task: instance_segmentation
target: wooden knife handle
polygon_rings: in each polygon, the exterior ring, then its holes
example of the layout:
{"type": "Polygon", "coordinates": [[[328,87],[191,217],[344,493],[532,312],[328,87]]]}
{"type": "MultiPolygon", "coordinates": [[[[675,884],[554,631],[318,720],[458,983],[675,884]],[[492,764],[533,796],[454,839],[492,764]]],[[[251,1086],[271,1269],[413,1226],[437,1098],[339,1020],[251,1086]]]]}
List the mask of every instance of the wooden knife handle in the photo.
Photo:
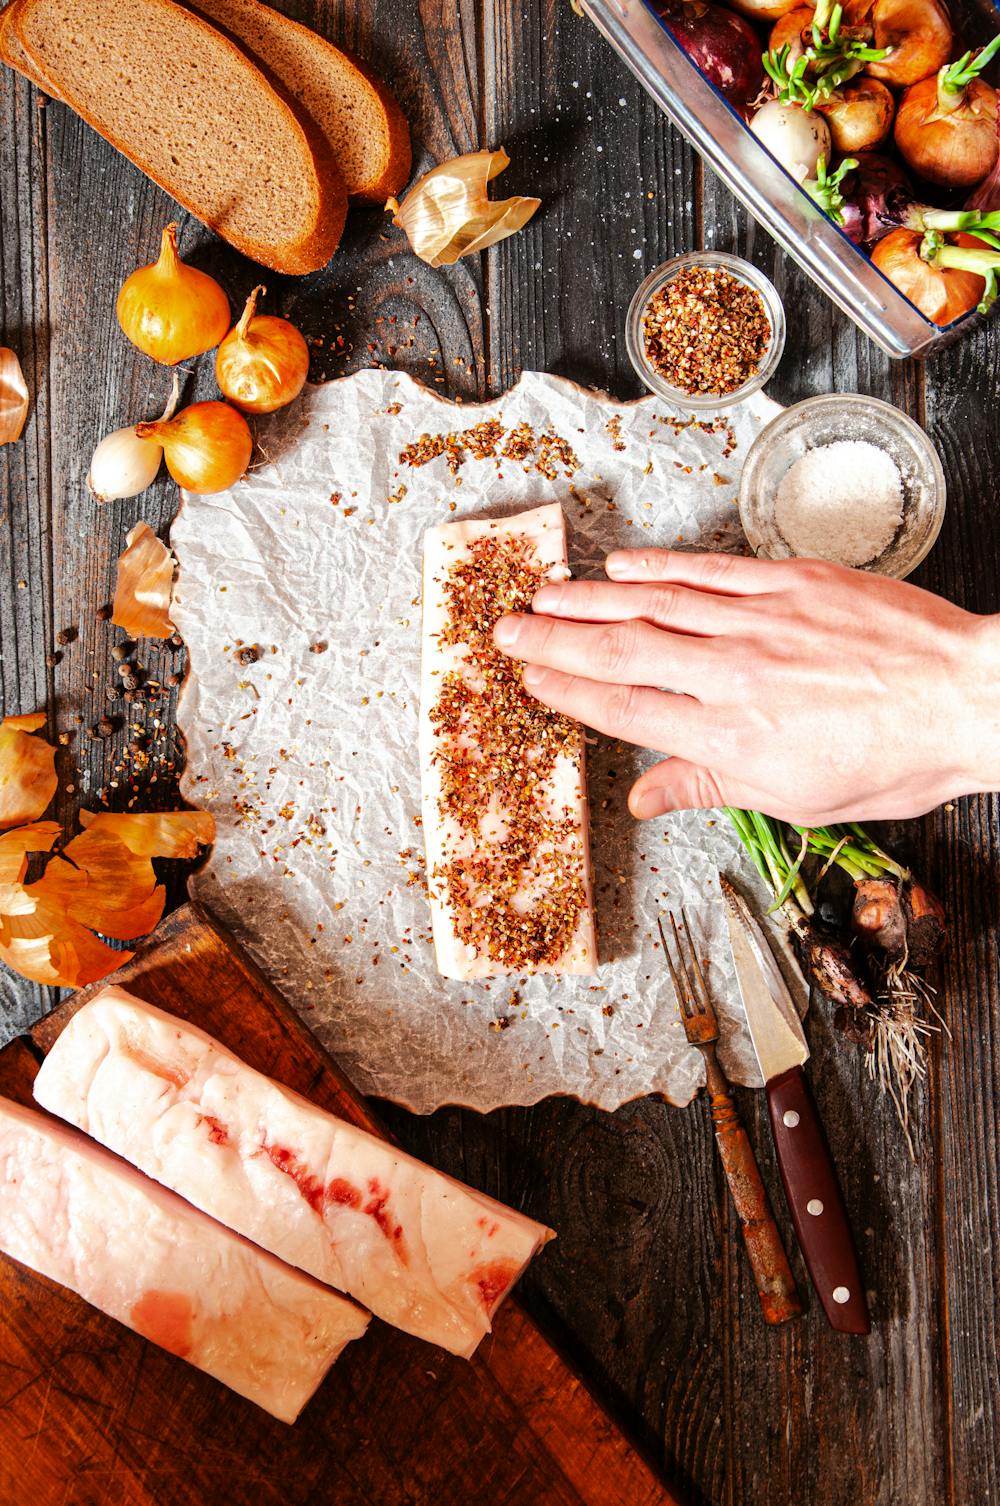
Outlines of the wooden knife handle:
{"type": "Polygon", "coordinates": [[[712,1118],[719,1152],[741,1228],[747,1253],[753,1272],[765,1321],[772,1325],[779,1325],[801,1315],[802,1305],[752,1148],[729,1093],[728,1084],[711,1048],[704,1049],[707,1085],[712,1118]]]}
{"type": "Polygon", "coordinates": [[[801,1068],[795,1067],[768,1082],[767,1094],[778,1163],[791,1216],[809,1274],[830,1325],[839,1332],[862,1334],[870,1332],[871,1323],[857,1255],[830,1152],[814,1102],[801,1068]]]}

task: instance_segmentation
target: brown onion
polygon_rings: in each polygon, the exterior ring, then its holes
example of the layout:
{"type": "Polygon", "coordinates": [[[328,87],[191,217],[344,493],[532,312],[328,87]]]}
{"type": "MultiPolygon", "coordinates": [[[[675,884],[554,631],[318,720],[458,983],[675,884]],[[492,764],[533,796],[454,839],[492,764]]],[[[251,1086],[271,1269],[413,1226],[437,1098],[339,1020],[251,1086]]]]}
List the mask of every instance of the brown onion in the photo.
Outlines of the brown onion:
{"type": "Polygon", "coordinates": [[[892,127],[895,103],[889,90],[877,80],[862,77],[841,86],[827,102],[817,102],[816,109],[826,117],[835,150],[842,157],[876,148],[885,138],[892,127]]]}
{"type": "MultiPolygon", "coordinates": [[[[926,317],[939,326],[948,325],[976,307],[985,289],[985,278],[965,270],[931,265],[920,256],[921,233],[898,228],[880,241],[871,251],[872,261],[926,317]]],[[[970,237],[959,237],[960,242],[967,245],[979,244],[970,237]]]]}
{"type": "Polygon", "coordinates": [[[891,49],[888,56],[880,62],[868,63],[866,70],[869,75],[891,86],[901,87],[916,83],[934,74],[950,60],[955,35],[943,0],[871,0],[857,0],[847,6],[847,18],[851,23],[869,21],[874,27],[874,47],[891,49]]]}
{"type": "Polygon", "coordinates": [[[775,21],[801,5],[801,0],[729,0],[730,8],[752,20],[766,22],[775,21]]]}
{"type": "Polygon", "coordinates": [[[308,373],[309,353],[305,340],[297,328],[284,318],[256,314],[256,297],[266,290],[261,286],[253,289],[238,323],[220,344],[216,358],[216,380],[225,397],[244,412],[270,413],[290,403],[302,390],[308,373]]]}
{"type": "Polygon", "coordinates": [[[932,76],[908,88],[900,101],[895,124],[895,142],[906,163],[915,173],[933,183],[950,188],[969,188],[982,181],[996,165],[998,154],[996,90],[977,77],[966,86],[963,100],[954,108],[942,110],[939,101],[939,80],[932,76]]]}
{"type": "Polygon", "coordinates": [[[226,490],[247,471],[254,443],[246,420],[232,407],[222,401],[206,401],[189,406],[171,420],[142,423],[135,427],[138,438],[155,438],[163,448],[167,469],[177,484],[196,494],[210,494],[226,490]]]}

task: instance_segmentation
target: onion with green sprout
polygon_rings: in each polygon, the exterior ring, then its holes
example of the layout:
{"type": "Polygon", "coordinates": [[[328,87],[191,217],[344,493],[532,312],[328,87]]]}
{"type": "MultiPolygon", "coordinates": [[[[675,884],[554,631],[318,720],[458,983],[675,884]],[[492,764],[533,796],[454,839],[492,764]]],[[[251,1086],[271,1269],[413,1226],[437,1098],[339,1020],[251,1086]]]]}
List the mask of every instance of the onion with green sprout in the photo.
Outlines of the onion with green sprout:
{"type": "Polygon", "coordinates": [[[886,51],[870,46],[870,31],[846,27],[843,22],[843,6],[828,0],[820,0],[806,27],[793,31],[793,17],[797,22],[798,12],[779,23],[772,33],[769,50],[762,56],[763,68],[775,86],[777,100],[783,104],[797,104],[810,111],[830,99],[869,64],[884,59],[886,51]]]}
{"type": "Polygon", "coordinates": [[[906,90],[899,104],[894,131],[896,145],[911,170],[930,182],[949,188],[970,188],[984,180],[998,163],[997,92],[980,77],[982,71],[1000,50],[1000,35],[978,53],[967,51],[962,57],[906,90]]]}

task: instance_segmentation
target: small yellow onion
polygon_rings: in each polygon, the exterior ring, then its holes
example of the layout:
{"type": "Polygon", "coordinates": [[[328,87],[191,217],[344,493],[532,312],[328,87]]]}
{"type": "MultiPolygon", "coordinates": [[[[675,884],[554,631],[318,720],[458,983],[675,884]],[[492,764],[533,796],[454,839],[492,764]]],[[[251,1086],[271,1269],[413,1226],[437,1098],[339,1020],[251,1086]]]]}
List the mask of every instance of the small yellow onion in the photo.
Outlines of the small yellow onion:
{"type": "Polygon", "coordinates": [[[178,484],[194,493],[209,494],[223,491],[233,484],[246,472],[254,443],[247,422],[235,409],[220,401],[206,401],[189,406],[172,419],[141,423],[136,426],[135,433],[140,439],[155,438],[163,448],[167,469],[178,484]]]}
{"type": "Polygon", "coordinates": [[[223,290],[211,276],[185,264],[177,252],[176,223],[171,223],[163,230],[159,260],[134,271],[123,285],[118,296],[116,310],[118,321],[124,333],[135,346],[156,361],[171,366],[196,356],[216,346],[227,332],[230,316],[228,300],[223,290]]]}
{"type": "Polygon", "coordinates": [[[240,320],[220,344],[216,358],[216,380],[225,397],[243,412],[270,413],[290,403],[302,390],[308,373],[309,351],[303,336],[294,325],[281,317],[256,314],[257,297],[266,291],[262,285],[251,291],[240,320]]]}
{"type": "Polygon", "coordinates": [[[20,439],[29,408],[29,395],[19,360],[14,351],[6,347],[0,347],[0,446],[20,439]]]}

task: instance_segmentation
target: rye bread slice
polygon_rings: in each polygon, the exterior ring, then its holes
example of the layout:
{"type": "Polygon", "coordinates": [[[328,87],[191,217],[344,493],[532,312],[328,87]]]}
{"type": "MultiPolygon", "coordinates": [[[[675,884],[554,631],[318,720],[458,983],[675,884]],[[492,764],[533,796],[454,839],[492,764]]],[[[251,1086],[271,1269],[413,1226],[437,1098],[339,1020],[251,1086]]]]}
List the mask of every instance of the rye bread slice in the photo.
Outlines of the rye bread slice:
{"type": "Polygon", "coordinates": [[[19,0],[12,24],[18,41],[41,78],[51,80],[66,103],[182,205],[246,255],[278,271],[297,275],[323,267],[338,244],[346,212],[346,194],[333,160],[321,158],[291,106],[231,39],[173,0],[19,0]]]}
{"type": "Polygon", "coordinates": [[[0,60],[16,70],[43,92],[53,98],[59,97],[50,81],[45,79],[28,57],[20,43],[13,23],[15,12],[21,0],[11,0],[0,15],[0,60]]]}
{"type": "Polygon", "coordinates": [[[196,12],[231,35],[280,89],[302,107],[322,134],[340,168],[351,200],[381,205],[407,182],[411,164],[410,130],[401,109],[386,85],[365,65],[313,31],[258,0],[184,0],[196,12]]]}

